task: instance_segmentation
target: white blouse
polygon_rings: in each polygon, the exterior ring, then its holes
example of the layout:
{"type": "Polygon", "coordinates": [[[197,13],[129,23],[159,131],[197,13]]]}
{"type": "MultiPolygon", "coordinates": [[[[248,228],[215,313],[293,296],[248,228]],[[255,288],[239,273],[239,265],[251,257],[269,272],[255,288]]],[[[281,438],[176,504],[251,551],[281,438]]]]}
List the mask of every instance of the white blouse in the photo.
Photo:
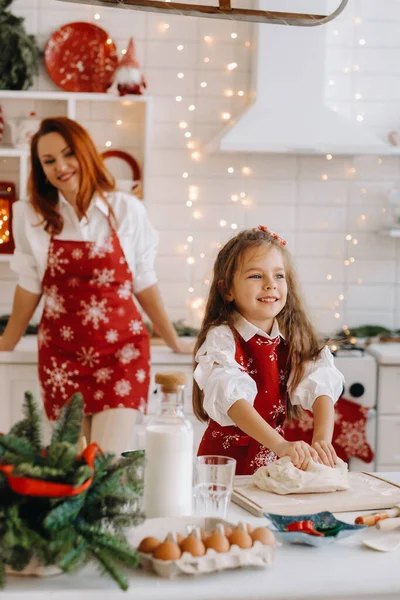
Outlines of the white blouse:
{"type": "MultiPolygon", "coordinates": [[[[135,294],[157,283],[157,279],[154,267],[158,239],[158,235],[149,220],[143,204],[136,197],[124,192],[114,191],[108,193],[106,197],[114,212],[118,224],[116,230],[129,267],[133,274],[135,294]]],[[[44,230],[43,225],[38,225],[42,219],[34,210],[31,204],[25,201],[18,201],[13,206],[13,232],[15,243],[15,250],[10,264],[11,268],[19,274],[19,285],[30,292],[40,294],[42,290],[42,280],[45,272],[50,239],[50,234],[44,230]]],[[[87,212],[87,216],[79,220],[72,205],[59,193],[59,208],[64,221],[63,230],[55,239],[94,242],[101,244],[110,233],[110,227],[107,218],[108,206],[97,193],[92,199],[87,212]]]]}
{"type": "MultiPolygon", "coordinates": [[[[227,413],[230,407],[239,399],[246,399],[252,406],[258,391],[256,383],[247,373],[242,371],[240,365],[235,361],[236,342],[229,325],[220,325],[209,330],[205,341],[199,349],[195,358],[198,364],[194,372],[195,380],[204,393],[204,408],[210,418],[222,426],[235,425],[227,413]]],[[[301,405],[303,409],[310,410],[316,398],[322,395],[328,395],[335,403],[343,391],[344,377],[334,365],[333,357],[329,349],[325,346],[316,360],[309,362],[306,366],[304,377],[290,398],[292,405],[301,405]]],[[[239,315],[234,326],[242,338],[247,341],[257,334],[267,338],[284,337],[280,334],[277,321],[275,320],[270,336],[239,315]]]]}

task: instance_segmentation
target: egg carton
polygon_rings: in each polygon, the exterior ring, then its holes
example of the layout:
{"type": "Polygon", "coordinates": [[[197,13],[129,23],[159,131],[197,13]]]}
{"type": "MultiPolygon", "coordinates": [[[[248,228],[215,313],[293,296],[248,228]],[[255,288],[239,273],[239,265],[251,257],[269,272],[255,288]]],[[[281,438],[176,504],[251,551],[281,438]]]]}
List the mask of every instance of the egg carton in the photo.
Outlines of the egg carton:
{"type": "MultiPolygon", "coordinates": [[[[265,567],[272,564],[274,556],[274,548],[256,541],[250,549],[243,549],[233,544],[229,551],[224,553],[219,553],[212,549],[208,549],[205,555],[201,557],[193,557],[189,552],[184,552],[178,560],[161,560],[153,558],[150,554],[139,553],[141,564],[145,570],[157,573],[161,577],[171,579],[183,574],[190,575],[197,575],[217,572],[222,570],[253,566],[265,567]]],[[[219,522],[232,529],[237,525],[220,519],[212,518],[178,517],[176,518],[167,518],[149,519],[141,526],[135,529],[135,536],[128,541],[137,547],[142,538],[149,536],[153,536],[163,540],[170,532],[188,534],[193,528],[198,527],[202,528],[209,534],[219,522]]]]}

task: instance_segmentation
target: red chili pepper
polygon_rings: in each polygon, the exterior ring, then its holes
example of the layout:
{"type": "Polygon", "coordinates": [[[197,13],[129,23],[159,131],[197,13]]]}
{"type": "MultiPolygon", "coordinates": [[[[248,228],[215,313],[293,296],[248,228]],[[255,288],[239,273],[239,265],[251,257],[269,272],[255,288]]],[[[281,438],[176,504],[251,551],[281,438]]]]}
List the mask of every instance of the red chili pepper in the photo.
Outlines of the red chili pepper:
{"type": "Polygon", "coordinates": [[[286,531],[297,531],[316,536],[323,536],[323,534],[315,530],[314,523],[310,520],[303,521],[299,521],[291,523],[286,527],[286,531]]]}

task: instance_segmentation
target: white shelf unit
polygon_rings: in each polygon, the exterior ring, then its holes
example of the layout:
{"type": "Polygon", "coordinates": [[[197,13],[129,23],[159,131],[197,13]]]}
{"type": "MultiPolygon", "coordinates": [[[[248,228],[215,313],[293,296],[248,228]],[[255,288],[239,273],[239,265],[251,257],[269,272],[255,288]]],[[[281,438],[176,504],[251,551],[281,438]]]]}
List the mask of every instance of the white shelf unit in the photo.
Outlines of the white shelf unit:
{"type": "MultiPolygon", "coordinates": [[[[121,97],[113,93],[79,93],[51,91],[0,91],[0,104],[3,109],[5,123],[15,126],[18,120],[28,116],[31,111],[35,111],[39,119],[52,116],[65,116],[79,121],[91,134],[100,152],[110,149],[123,150],[134,155],[141,167],[142,173],[143,195],[145,200],[153,102],[150,96],[128,95],[121,97]],[[112,145],[108,148],[104,141],[111,141],[112,145]],[[120,126],[116,124],[117,120],[123,121],[120,126]]],[[[25,197],[26,184],[29,172],[29,151],[18,149],[9,145],[0,145],[0,159],[19,159],[17,183],[18,198],[25,197]]],[[[5,178],[7,169],[3,167],[0,171],[0,178],[5,178]]]]}

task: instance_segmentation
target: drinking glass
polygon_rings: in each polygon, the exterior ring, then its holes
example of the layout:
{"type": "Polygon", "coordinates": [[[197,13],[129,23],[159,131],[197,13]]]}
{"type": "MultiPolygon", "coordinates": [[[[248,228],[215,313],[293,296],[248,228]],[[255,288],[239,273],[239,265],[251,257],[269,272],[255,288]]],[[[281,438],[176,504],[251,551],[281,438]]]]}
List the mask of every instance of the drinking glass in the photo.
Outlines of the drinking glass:
{"type": "Polygon", "coordinates": [[[225,519],[230,502],[231,497],[236,466],[236,460],[232,458],[218,455],[206,455],[196,457],[194,472],[194,515],[204,517],[213,517],[225,519]]]}

